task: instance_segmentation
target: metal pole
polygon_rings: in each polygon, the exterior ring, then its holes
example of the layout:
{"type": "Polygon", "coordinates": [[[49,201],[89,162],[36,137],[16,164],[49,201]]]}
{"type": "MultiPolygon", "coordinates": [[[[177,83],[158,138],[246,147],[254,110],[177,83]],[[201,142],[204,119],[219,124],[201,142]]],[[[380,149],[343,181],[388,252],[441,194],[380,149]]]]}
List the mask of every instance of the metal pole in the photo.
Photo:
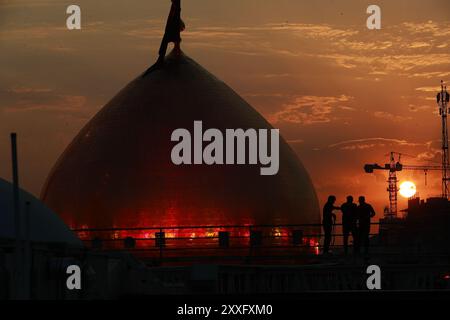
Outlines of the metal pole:
{"type": "Polygon", "coordinates": [[[17,152],[17,133],[11,133],[11,142],[12,162],[13,184],[13,195],[14,213],[15,235],[15,256],[14,279],[14,292],[13,296],[16,300],[21,298],[21,286],[20,284],[22,280],[21,267],[21,216],[20,211],[19,188],[18,159],[17,152]]]}
{"type": "Polygon", "coordinates": [[[159,245],[160,253],[159,251],[160,257],[159,256],[160,260],[160,264],[162,264],[163,256],[163,244],[162,240],[163,242],[162,235],[162,230],[164,229],[160,228],[159,239],[159,245]]]}

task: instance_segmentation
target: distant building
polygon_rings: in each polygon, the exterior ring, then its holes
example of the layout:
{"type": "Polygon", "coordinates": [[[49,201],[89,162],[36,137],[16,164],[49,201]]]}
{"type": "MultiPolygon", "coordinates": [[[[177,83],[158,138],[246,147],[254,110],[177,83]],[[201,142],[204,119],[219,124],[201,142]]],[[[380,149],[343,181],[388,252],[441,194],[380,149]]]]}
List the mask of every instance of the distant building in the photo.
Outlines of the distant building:
{"type": "Polygon", "coordinates": [[[435,197],[423,200],[417,197],[409,200],[407,209],[402,211],[406,212],[405,218],[388,218],[380,219],[380,229],[379,240],[381,245],[399,246],[429,253],[450,253],[450,203],[447,199],[435,197]]]}

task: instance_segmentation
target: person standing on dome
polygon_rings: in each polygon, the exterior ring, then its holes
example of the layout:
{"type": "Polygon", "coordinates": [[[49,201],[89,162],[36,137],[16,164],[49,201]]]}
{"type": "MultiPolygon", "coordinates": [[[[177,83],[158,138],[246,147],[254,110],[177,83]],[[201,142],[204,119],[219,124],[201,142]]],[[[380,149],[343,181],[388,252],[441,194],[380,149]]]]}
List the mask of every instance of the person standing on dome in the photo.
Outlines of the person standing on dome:
{"type": "Polygon", "coordinates": [[[159,57],[157,63],[162,63],[166,54],[168,43],[173,42],[176,50],[180,52],[180,43],[181,41],[180,32],[185,30],[185,25],[183,21],[180,16],[181,11],[181,7],[180,0],[172,0],[172,3],[169,15],[167,19],[165,31],[161,44],[159,51],[159,57]]]}
{"type": "Polygon", "coordinates": [[[153,71],[157,69],[163,65],[169,43],[174,43],[174,52],[181,53],[180,45],[181,39],[180,32],[185,31],[185,25],[181,17],[181,0],[171,0],[172,4],[167,20],[163,37],[161,41],[160,47],[158,53],[158,58],[156,62],[149,68],[145,71],[143,75],[144,77],[153,71]]]}

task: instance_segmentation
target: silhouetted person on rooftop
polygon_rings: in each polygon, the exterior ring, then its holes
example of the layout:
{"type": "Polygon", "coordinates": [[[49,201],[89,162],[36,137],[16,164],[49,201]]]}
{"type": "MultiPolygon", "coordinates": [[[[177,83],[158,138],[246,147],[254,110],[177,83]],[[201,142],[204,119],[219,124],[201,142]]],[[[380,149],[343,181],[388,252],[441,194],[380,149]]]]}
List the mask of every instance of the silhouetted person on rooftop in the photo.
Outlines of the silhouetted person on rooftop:
{"type": "Polygon", "coordinates": [[[333,210],[341,208],[334,206],[335,200],[336,202],[336,197],[332,195],[328,196],[328,200],[324,206],[323,211],[323,218],[322,223],[325,235],[323,253],[325,254],[329,252],[330,242],[331,244],[332,234],[333,224],[336,218],[336,216],[333,212],[333,210]]]}
{"type": "Polygon", "coordinates": [[[166,24],[165,31],[160,47],[159,52],[159,57],[157,63],[162,63],[166,54],[167,48],[169,43],[172,42],[174,43],[174,47],[176,51],[180,51],[180,43],[181,41],[180,32],[185,29],[185,25],[180,16],[181,11],[181,7],[180,0],[172,0],[172,4],[166,24]]]}
{"type": "Polygon", "coordinates": [[[358,206],[353,201],[353,196],[347,196],[347,202],[341,205],[342,217],[343,240],[344,248],[344,253],[347,254],[348,252],[348,242],[349,234],[351,234],[353,238],[353,242],[354,252],[358,252],[358,232],[357,228],[358,212],[358,206]]]}
{"type": "Polygon", "coordinates": [[[174,42],[174,51],[179,54],[181,51],[180,46],[181,40],[180,33],[185,29],[185,25],[181,17],[181,0],[171,0],[172,4],[166,23],[165,32],[161,41],[160,48],[158,54],[158,60],[149,68],[144,72],[143,76],[145,76],[154,70],[159,68],[163,64],[169,43],[174,42]]]}
{"type": "Polygon", "coordinates": [[[364,246],[365,254],[368,254],[369,249],[369,245],[370,223],[371,223],[370,219],[375,216],[375,212],[372,206],[365,202],[365,197],[360,195],[359,200],[358,212],[359,224],[359,243],[364,246]]]}

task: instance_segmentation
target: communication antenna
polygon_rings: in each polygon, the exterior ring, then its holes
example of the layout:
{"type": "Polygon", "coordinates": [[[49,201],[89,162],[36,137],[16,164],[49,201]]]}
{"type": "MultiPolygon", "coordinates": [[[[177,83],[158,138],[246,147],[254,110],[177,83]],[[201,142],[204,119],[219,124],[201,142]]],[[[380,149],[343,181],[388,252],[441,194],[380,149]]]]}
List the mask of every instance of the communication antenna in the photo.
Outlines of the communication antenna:
{"type": "Polygon", "coordinates": [[[441,79],[441,90],[436,97],[439,108],[439,114],[442,120],[442,197],[448,200],[449,189],[448,191],[449,172],[448,168],[449,164],[448,135],[447,115],[449,111],[447,107],[449,100],[449,94],[443,81],[441,79]]]}

